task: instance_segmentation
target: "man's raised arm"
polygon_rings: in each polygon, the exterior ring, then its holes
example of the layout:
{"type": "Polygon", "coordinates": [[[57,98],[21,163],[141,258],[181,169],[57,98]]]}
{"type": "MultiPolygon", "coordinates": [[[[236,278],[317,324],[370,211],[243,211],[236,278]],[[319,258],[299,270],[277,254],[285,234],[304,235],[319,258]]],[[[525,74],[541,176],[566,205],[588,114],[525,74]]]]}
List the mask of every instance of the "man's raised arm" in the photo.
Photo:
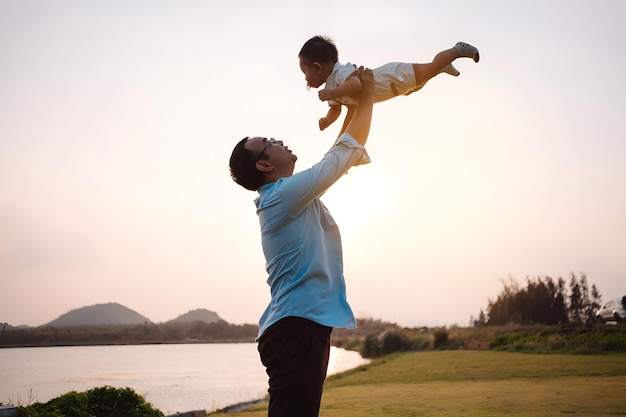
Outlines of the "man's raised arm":
{"type": "Polygon", "coordinates": [[[362,65],[359,69],[358,76],[361,82],[361,89],[360,94],[356,97],[358,102],[354,116],[350,121],[346,129],[346,133],[348,133],[355,138],[358,143],[365,145],[369,134],[371,122],[374,99],[374,84],[373,73],[371,69],[365,69],[362,65]]]}

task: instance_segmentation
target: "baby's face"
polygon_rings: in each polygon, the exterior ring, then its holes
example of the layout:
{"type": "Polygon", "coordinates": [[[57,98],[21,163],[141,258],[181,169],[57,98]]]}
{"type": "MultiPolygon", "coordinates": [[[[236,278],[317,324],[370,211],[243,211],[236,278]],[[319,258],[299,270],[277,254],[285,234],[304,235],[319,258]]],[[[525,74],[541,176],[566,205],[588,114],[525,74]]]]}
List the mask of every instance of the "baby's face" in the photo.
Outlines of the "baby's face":
{"type": "Polygon", "coordinates": [[[324,74],[322,66],[317,62],[310,62],[304,59],[300,58],[300,70],[304,73],[306,82],[308,87],[318,88],[325,83],[327,76],[324,74]]]}

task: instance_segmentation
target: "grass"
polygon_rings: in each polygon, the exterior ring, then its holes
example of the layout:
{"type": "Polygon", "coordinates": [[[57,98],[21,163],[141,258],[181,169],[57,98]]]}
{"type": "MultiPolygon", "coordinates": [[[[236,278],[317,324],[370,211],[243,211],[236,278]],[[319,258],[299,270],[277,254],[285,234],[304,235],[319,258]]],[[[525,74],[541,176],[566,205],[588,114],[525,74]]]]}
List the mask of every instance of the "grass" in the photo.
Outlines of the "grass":
{"type": "MultiPolygon", "coordinates": [[[[415,417],[420,416],[442,417],[457,416],[479,417],[498,416],[626,416],[626,354],[600,355],[532,354],[505,352],[456,350],[402,353],[384,357],[364,366],[328,378],[322,400],[320,416],[347,417],[366,416],[370,417],[387,416],[415,417]]],[[[261,402],[241,412],[242,417],[267,416],[267,402],[261,402]]]]}

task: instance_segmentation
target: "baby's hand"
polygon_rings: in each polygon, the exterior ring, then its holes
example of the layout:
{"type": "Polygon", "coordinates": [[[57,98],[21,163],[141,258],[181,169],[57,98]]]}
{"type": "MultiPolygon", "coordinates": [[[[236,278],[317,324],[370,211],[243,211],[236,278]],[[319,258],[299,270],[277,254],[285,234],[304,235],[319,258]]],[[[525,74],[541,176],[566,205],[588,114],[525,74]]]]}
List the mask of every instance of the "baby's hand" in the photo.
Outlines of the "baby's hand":
{"type": "Polygon", "coordinates": [[[321,101],[325,101],[333,99],[332,94],[332,90],[330,89],[324,88],[325,89],[321,89],[318,93],[318,96],[321,101]]]}
{"type": "Polygon", "coordinates": [[[326,129],[331,124],[327,118],[325,117],[319,119],[319,129],[322,131],[326,129]]]}

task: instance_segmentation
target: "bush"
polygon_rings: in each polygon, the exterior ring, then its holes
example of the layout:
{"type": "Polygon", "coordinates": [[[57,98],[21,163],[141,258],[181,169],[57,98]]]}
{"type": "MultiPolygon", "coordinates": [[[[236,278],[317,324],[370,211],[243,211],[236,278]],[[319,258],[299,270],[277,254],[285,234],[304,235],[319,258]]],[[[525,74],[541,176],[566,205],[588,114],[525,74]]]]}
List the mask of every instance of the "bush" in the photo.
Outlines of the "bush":
{"type": "Polygon", "coordinates": [[[374,358],[390,354],[397,352],[417,350],[416,346],[423,346],[423,339],[415,340],[411,340],[403,330],[389,330],[379,336],[372,334],[367,335],[364,340],[360,352],[362,357],[367,358],[374,358]]]}
{"type": "Polygon", "coordinates": [[[607,351],[622,352],[626,351],[626,335],[622,334],[607,334],[604,339],[598,343],[599,347],[602,351],[607,351]]]}
{"type": "Polygon", "coordinates": [[[445,329],[436,329],[433,333],[433,349],[441,349],[446,347],[448,343],[448,331],[445,329]]]}
{"type": "Polygon", "coordinates": [[[563,326],[535,326],[506,333],[498,334],[494,336],[489,346],[491,350],[510,351],[556,353],[595,354],[618,352],[626,351],[626,328],[619,326],[610,327],[600,326],[593,328],[567,325],[563,326]]]}
{"type": "Polygon", "coordinates": [[[408,350],[415,351],[421,351],[428,350],[430,345],[430,341],[428,336],[426,335],[420,335],[416,336],[413,336],[410,340],[410,349],[408,350]]]}
{"type": "Polygon", "coordinates": [[[334,339],[335,345],[359,351],[364,358],[374,358],[401,351],[444,350],[456,349],[493,350],[499,351],[588,354],[617,353],[626,351],[626,324],[611,326],[600,325],[586,326],[570,324],[550,326],[536,324],[531,326],[523,325],[491,326],[462,328],[458,327],[429,329],[425,328],[399,328],[393,325],[381,332],[378,328],[357,337],[347,338],[343,335],[334,339]]]}
{"type": "Polygon", "coordinates": [[[377,336],[372,334],[368,334],[364,340],[362,348],[360,352],[362,357],[367,358],[375,358],[381,356],[382,350],[377,336]]]}
{"type": "Polygon", "coordinates": [[[18,417],[145,417],[163,417],[163,413],[155,408],[142,397],[137,394],[130,388],[116,388],[105,386],[78,393],[73,391],[53,399],[46,403],[36,403],[30,406],[18,408],[18,417]]]}
{"type": "Polygon", "coordinates": [[[388,331],[383,335],[382,340],[382,344],[381,348],[383,356],[391,353],[411,350],[411,342],[405,334],[401,331],[388,331]]]}

